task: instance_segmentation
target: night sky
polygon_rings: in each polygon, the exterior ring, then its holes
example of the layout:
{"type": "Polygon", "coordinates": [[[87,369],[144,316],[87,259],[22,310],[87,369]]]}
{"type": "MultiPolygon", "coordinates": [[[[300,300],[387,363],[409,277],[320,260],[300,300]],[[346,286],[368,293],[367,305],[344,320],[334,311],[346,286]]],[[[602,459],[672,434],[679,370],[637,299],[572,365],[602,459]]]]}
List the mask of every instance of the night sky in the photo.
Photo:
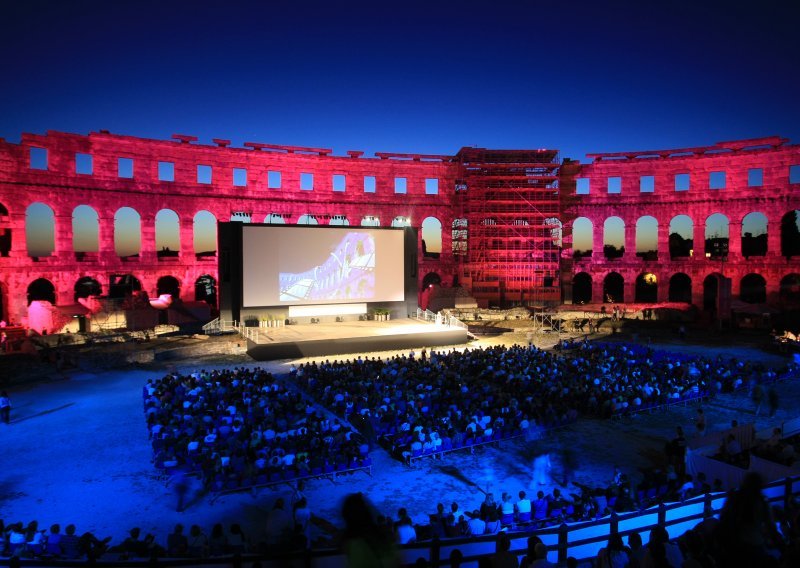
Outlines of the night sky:
{"type": "Polygon", "coordinates": [[[584,160],[584,153],[699,146],[732,139],[781,135],[800,143],[800,34],[798,27],[799,3],[794,1],[726,2],[681,1],[665,2],[468,2],[359,2],[212,2],[194,1],[55,2],[5,0],[1,5],[0,32],[3,42],[0,136],[17,142],[22,132],[44,133],[49,129],[80,133],[106,129],[116,133],[167,140],[174,132],[196,135],[207,144],[212,137],[230,138],[236,146],[248,141],[333,148],[337,154],[353,150],[455,154],[461,146],[560,149],[561,156],[584,160]]]}

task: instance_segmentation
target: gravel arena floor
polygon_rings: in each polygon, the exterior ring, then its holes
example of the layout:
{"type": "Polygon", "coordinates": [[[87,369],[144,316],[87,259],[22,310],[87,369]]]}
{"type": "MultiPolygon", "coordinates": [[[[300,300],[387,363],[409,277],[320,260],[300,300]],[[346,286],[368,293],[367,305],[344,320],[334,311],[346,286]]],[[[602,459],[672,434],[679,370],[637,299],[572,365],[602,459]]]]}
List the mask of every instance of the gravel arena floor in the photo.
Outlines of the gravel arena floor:
{"type": "MultiPolygon", "coordinates": [[[[176,512],[176,497],[154,468],[142,408],[142,387],[146,379],[173,369],[190,372],[203,367],[262,366],[277,374],[286,373],[291,361],[255,363],[244,354],[187,357],[160,365],[132,366],[110,371],[86,369],[53,374],[35,382],[18,382],[8,389],[13,405],[11,425],[0,424],[3,451],[0,461],[0,518],[8,522],[39,520],[40,527],[76,523],[79,534],[87,530],[121,543],[130,527],[140,526],[143,533],[153,533],[162,545],[175,524],[199,524],[208,532],[213,524],[239,522],[254,541],[263,535],[267,512],[279,496],[290,497],[292,489],[288,485],[222,496],[213,502],[195,486],[190,489],[191,505],[181,513],[176,512]]],[[[374,450],[372,476],[358,473],[332,480],[321,479],[309,482],[306,489],[312,511],[317,518],[315,538],[324,539],[329,525],[340,525],[339,509],[344,495],[356,491],[365,492],[381,512],[394,516],[399,507],[406,507],[416,522],[425,522],[438,503],[458,502],[466,510],[477,508],[486,491],[515,493],[530,486],[533,457],[550,451],[553,463],[551,491],[560,477],[563,451],[569,447],[580,462],[575,477],[578,482],[595,486],[608,484],[615,464],[635,480],[640,476],[638,468],[660,464],[664,442],[673,437],[676,424],[691,427],[696,406],[677,406],[660,412],[616,421],[583,420],[534,440],[519,439],[469,452],[450,453],[442,459],[423,460],[408,468],[380,450],[374,450]]],[[[694,350],[745,359],[756,359],[777,367],[786,364],[786,356],[761,350],[756,340],[732,334],[722,338],[691,329],[687,341],[677,341],[671,331],[654,329],[642,334],[616,334],[618,339],[649,338],[655,347],[684,352],[694,350]]],[[[734,418],[745,424],[756,417],[745,393],[721,395],[704,406],[710,431],[724,429],[734,418]]],[[[754,420],[759,431],[800,414],[800,383],[784,381],[776,386],[782,400],[775,418],[762,415],[754,420]]],[[[514,322],[508,331],[474,341],[469,347],[505,343],[526,343],[531,334],[526,322],[514,322]]],[[[534,342],[545,349],[558,339],[555,334],[533,335],[534,342]]]]}

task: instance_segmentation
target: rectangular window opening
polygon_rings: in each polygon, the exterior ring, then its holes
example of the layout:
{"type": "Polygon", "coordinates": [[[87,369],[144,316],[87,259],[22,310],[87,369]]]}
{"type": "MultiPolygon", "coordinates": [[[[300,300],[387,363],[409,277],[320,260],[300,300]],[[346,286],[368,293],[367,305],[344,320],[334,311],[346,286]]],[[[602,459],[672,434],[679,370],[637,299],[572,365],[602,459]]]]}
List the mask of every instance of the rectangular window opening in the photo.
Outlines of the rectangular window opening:
{"type": "Polygon", "coordinates": [[[281,176],[281,171],[267,171],[268,185],[268,189],[280,189],[282,181],[281,176]]]}
{"type": "Polygon", "coordinates": [[[425,178],[425,191],[427,195],[437,195],[439,192],[439,182],[438,178],[425,178]]]}
{"type": "Polygon", "coordinates": [[[608,194],[617,194],[621,193],[621,177],[608,177],[608,194]]]}
{"type": "Polygon", "coordinates": [[[174,182],[174,163],[170,162],[162,162],[158,161],[158,180],[161,181],[174,182]]]}
{"type": "Polygon", "coordinates": [[[30,158],[29,166],[31,169],[42,170],[48,170],[48,152],[46,148],[30,147],[30,151],[29,160],[30,158]]]}
{"type": "Polygon", "coordinates": [[[654,192],[655,188],[655,180],[654,176],[650,175],[651,176],[640,176],[640,192],[644,193],[647,192],[654,192]]]}
{"type": "Polygon", "coordinates": [[[333,191],[344,192],[346,187],[346,176],[341,174],[334,174],[332,177],[332,185],[333,191]]]}
{"type": "Polygon", "coordinates": [[[311,173],[300,173],[300,189],[306,191],[312,191],[314,188],[314,175],[311,173]]]}
{"type": "Polygon", "coordinates": [[[76,153],[76,173],[83,175],[93,175],[93,156],[90,154],[80,153],[76,153]]]}
{"type": "Polygon", "coordinates": [[[134,160],[130,158],[118,158],[118,177],[132,179],[134,176],[134,160]]]}
{"type": "Polygon", "coordinates": [[[236,187],[247,187],[247,170],[244,168],[233,168],[233,185],[236,187]]]}
{"type": "Polygon", "coordinates": [[[212,184],[212,166],[208,165],[197,165],[197,184],[212,184]]]}
{"type": "Polygon", "coordinates": [[[726,185],[726,172],[722,171],[713,171],[709,173],[709,189],[725,189],[726,185]]]}
{"type": "Polygon", "coordinates": [[[763,169],[759,168],[753,168],[748,170],[748,187],[759,187],[763,186],[763,169]]]}
{"type": "Polygon", "coordinates": [[[394,190],[396,194],[407,194],[407,178],[397,177],[399,178],[394,178],[394,190]]]}
{"type": "Polygon", "coordinates": [[[590,178],[576,178],[576,194],[581,195],[588,195],[590,192],[590,178]]]}
{"type": "Polygon", "coordinates": [[[376,193],[376,178],[373,176],[364,176],[364,193],[376,193]]]}
{"type": "Polygon", "coordinates": [[[675,174],[675,191],[688,191],[690,188],[690,174],[686,173],[675,174]]]}
{"type": "Polygon", "coordinates": [[[800,165],[790,165],[789,176],[789,182],[793,184],[800,183],[800,165]]]}

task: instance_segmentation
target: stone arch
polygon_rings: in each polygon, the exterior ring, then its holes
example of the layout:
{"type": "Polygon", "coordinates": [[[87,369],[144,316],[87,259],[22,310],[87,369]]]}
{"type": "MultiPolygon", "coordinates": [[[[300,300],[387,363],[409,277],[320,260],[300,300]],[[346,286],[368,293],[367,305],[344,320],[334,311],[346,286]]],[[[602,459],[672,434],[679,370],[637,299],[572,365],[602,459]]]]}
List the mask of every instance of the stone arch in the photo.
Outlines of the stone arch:
{"type": "Polygon", "coordinates": [[[349,226],[350,223],[346,215],[332,215],[329,221],[329,225],[334,226],[349,226]]]}
{"type": "Polygon", "coordinates": [[[692,303],[692,280],[686,273],[676,273],[671,276],[669,283],[668,298],[668,302],[673,302],[692,303]]]}
{"type": "Polygon", "coordinates": [[[72,239],[73,251],[77,253],[94,253],[99,252],[99,216],[95,209],[88,205],[79,205],[73,210],[72,217],[72,239]]]}
{"type": "Polygon", "coordinates": [[[648,215],[644,215],[637,220],[635,228],[635,236],[636,256],[646,260],[657,260],[658,256],[658,222],[655,217],[648,215]]]}
{"type": "Polygon", "coordinates": [[[768,221],[766,215],[760,212],[751,212],[742,219],[741,244],[741,253],[746,258],[754,256],[766,256],[768,245],[768,221]]]}
{"type": "Polygon", "coordinates": [[[174,210],[168,209],[163,209],[158,211],[155,217],[155,238],[157,257],[174,257],[179,255],[180,247],[180,219],[178,215],[174,210]]]}
{"type": "Polygon", "coordinates": [[[669,236],[668,238],[670,258],[688,258],[694,254],[694,224],[692,218],[687,215],[680,214],[672,218],[669,225],[669,236]]]}
{"type": "Polygon", "coordinates": [[[49,302],[53,305],[56,305],[56,289],[52,282],[45,278],[38,278],[29,284],[27,288],[27,305],[30,306],[33,301],[45,301],[49,302]]]}
{"type": "Polygon", "coordinates": [[[591,275],[586,272],[580,272],[574,275],[572,293],[573,297],[573,304],[587,304],[592,302],[592,289],[593,283],[591,275]]]}
{"type": "Polygon", "coordinates": [[[3,203],[0,203],[0,257],[8,257],[10,254],[12,239],[12,230],[10,226],[9,215],[9,211],[3,203]]]}
{"type": "Polygon", "coordinates": [[[160,277],[157,281],[156,290],[156,295],[160,297],[165,294],[169,294],[174,301],[180,298],[180,291],[181,285],[178,279],[169,275],[160,277]]]}
{"type": "Polygon", "coordinates": [[[781,218],[780,230],[781,246],[781,255],[788,259],[793,257],[800,256],[800,211],[796,210],[792,210],[786,214],[781,218]]]}
{"type": "Polygon", "coordinates": [[[572,245],[573,251],[573,255],[576,259],[585,256],[591,256],[593,253],[593,232],[594,230],[592,221],[585,217],[578,217],[573,221],[572,228],[572,235],[573,241],[572,245]]]}
{"type": "Polygon", "coordinates": [[[264,223],[273,225],[278,224],[286,224],[286,221],[282,214],[276,213],[269,213],[265,218],[264,223]]]}
{"type": "Polygon", "coordinates": [[[362,219],[360,225],[366,227],[380,227],[380,221],[379,217],[371,215],[365,215],[362,219]]]}
{"type": "Polygon", "coordinates": [[[128,207],[122,207],[115,212],[114,219],[114,245],[116,254],[121,257],[125,257],[138,256],[141,249],[141,218],[139,214],[135,209],[128,207]]]}
{"type": "Polygon", "coordinates": [[[433,258],[439,258],[442,251],[442,223],[437,217],[429,216],[423,220],[421,227],[422,227],[421,235],[423,256],[433,258]]]}
{"type": "Polygon", "coordinates": [[[309,214],[302,214],[298,219],[296,225],[319,225],[318,221],[315,215],[309,214]]]}
{"type": "Polygon", "coordinates": [[[625,222],[619,217],[615,216],[611,216],[604,221],[603,232],[603,253],[605,258],[610,259],[619,258],[623,256],[625,251],[625,222]]]}
{"type": "Polygon", "coordinates": [[[752,304],[761,304],[766,303],[766,281],[761,275],[754,273],[750,273],[741,278],[740,285],[740,301],[752,304]]]}
{"type": "Polygon", "coordinates": [[[193,222],[193,249],[197,257],[209,256],[215,256],[217,248],[217,221],[215,216],[210,212],[206,210],[201,210],[194,215],[193,222]]]}
{"type": "Polygon", "coordinates": [[[656,303],[658,300],[658,280],[655,274],[649,272],[647,273],[642,273],[636,278],[635,287],[635,302],[640,303],[656,303]]]}
{"type": "Polygon", "coordinates": [[[721,258],[726,257],[728,252],[729,232],[729,221],[728,217],[720,213],[715,213],[706,218],[705,233],[705,243],[704,252],[712,258],[721,258]]]}
{"type": "Polygon", "coordinates": [[[782,304],[796,304],[800,303],[800,274],[795,273],[791,273],[786,275],[781,279],[779,289],[779,299],[782,304]]]}
{"type": "Polygon", "coordinates": [[[87,298],[91,296],[102,296],[102,285],[94,278],[87,276],[77,280],[74,286],[74,301],[87,298]]]}
{"type": "Polygon", "coordinates": [[[27,250],[29,256],[34,257],[43,257],[50,256],[55,250],[55,215],[53,209],[44,203],[36,202],[28,206],[26,210],[25,227],[27,250]]]}
{"type": "Polygon", "coordinates": [[[410,217],[402,216],[397,216],[392,220],[391,227],[407,227],[411,226],[411,221],[410,217]]]}
{"type": "Polygon", "coordinates": [[[428,272],[424,277],[422,281],[422,289],[428,288],[434,286],[441,286],[442,280],[441,276],[435,272],[428,272]]]}
{"type": "Polygon", "coordinates": [[[217,286],[215,278],[207,273],[197,278],[195,282],[195,301],[204,302],[214,307],[217,305],[217,286]]]}
{"type": "Polygon", "coordinates": [[[603,279],[603,302],[616,303],[625,303],[624,292],[624,278],[618,272],[611,272],[603,279]]]}
{"type": "Polygon", "coordinates": [[[124,299],[129,298],[142,290],[142,285],[138,278],[131,274],[115,274],[111,276],[108,293],[108,297],[114,299],[124,299]]]}

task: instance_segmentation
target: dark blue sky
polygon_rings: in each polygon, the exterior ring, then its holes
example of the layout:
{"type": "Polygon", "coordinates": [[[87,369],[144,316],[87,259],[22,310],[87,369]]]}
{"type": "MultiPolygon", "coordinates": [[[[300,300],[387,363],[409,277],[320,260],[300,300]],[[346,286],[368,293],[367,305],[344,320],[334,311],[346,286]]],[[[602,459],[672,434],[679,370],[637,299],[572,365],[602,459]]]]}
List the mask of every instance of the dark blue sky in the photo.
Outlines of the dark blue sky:
{"type": "Polygon", "coordinates": [[[724,140],[779,134],[800,143],[800,9],[796,0],[748,2],[646,1],[411,2],[305,1],[252,2],[156,1],[53,2],[3,1],[0,28],[4,54],[0,59],[0,136],[16,142],[22,132],[44,133],[48,129],[85,133],[105,128],[116,133],[166,139],[173,133],[194,134],[207,143],[212,137],[231,138],[236,146],[246,141],[328,147],[341,154],[348,149],[451,154],[468,145],[502,148],[558,148],[562,156],[583,159],[585,153],[705,145],[724,140]]]}

